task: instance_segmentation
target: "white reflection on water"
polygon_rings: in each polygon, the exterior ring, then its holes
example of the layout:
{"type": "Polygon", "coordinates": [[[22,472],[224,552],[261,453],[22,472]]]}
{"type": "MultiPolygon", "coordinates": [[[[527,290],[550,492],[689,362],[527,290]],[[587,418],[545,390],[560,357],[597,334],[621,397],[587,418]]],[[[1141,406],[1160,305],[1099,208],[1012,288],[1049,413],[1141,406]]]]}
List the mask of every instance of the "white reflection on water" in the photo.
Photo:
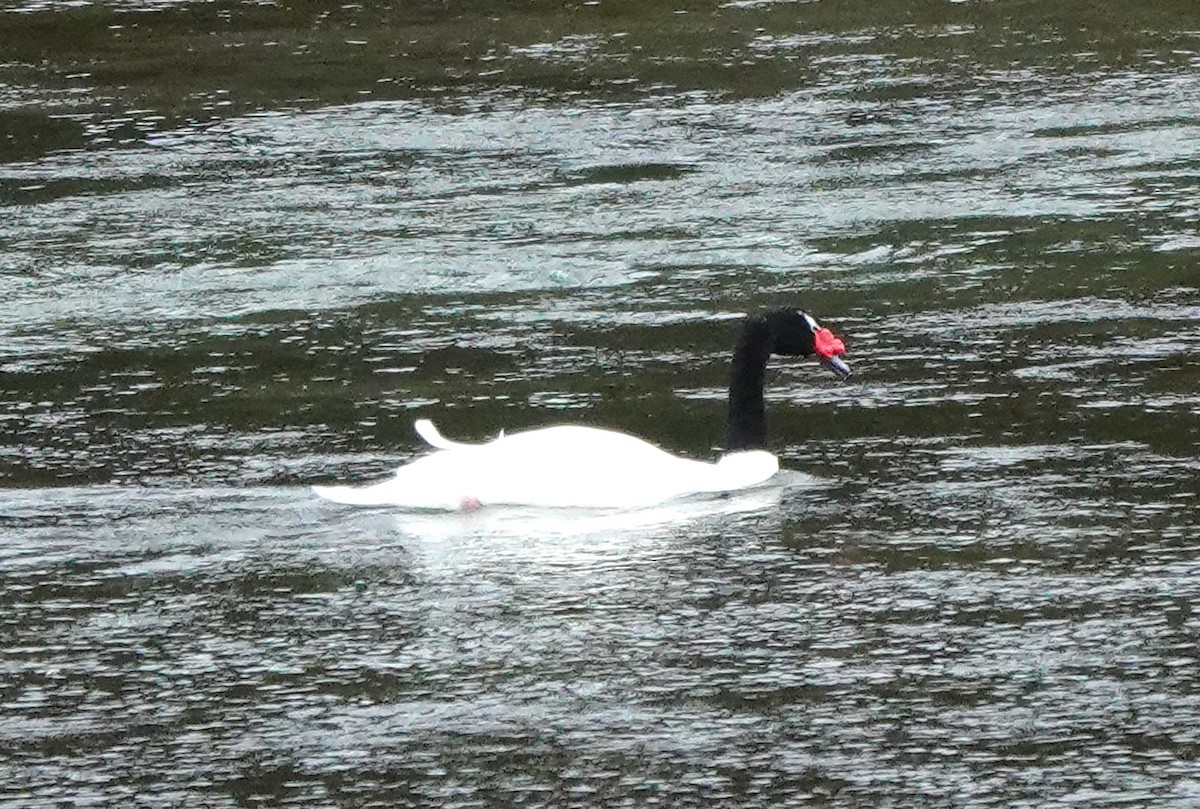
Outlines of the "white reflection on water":
{"type": "Polygon", "coordinates": [[[686,498],[638,510],[571,510],[488,507],[474,512],[446,513],[347,508],[316,501],[306,487],[207,488],[96,486],[0,490],[0,511],[6,521],[22,527],[4,546],[0,559],[7,571],[44,569],[66,562],[97,560],[117,563],[119,575],[159,575],[248,560],[267,552],[277,559],[286,554],[332,560],[344,554],[360,562],[374,549],[403,547],[448,574],[460,563],[474,567],[513,558],[525,563],[587,566],[589,561],[602,562],[687,532],[704,533],[739,515],[776,515],[786,497],[818,484],[819,478],[785,470],[763,486],[725,496],[686,498]]]}
{"type": "Polygon", "coordinates": [[[714,531],[736,516],[777,512],[787,488],[808,483],[808,476],[792,473],[787,484],[777,481],[756,489],[716,498],[688,498],[638,510],[562,510],[514,508],[486,508],[467,514],[429,515],[410,514],[394,517],[397,533],[406,540],[414,540],[427,569],[440,569],[442,575],[463,566],[472,568],[514,561],[541,566],[573,568],[585,576],[594,565],[605,566],[619,560],[623,564],[632,564],[640,554],[661,552],[660,543],[684,535],[714,531]]]}
{"type": "MultiPolygon", "coordinates": [[[[1180,103],[1197,95],[1194,76],[1169,82],[1117,83],[1127,102],[1113,106],[1106,82],[1069,91],[1069,107],[1059,98],[1016,99],[988,116],[935,104],[912,104],[886,111],[872,127],[847,130],[845,118],[873,105],[799,95],[723,103],[669,98],[637,106],[599,105],[563,110],[504,102],[493,112],[448,114],[413,101],[379,102],[243,117],[207,129],[168,133],[141,149],[62,154],[4,169],[3,178],[47,187],[34,204],[9,207],[4,261],[21,272],[0,274],[0,292],[9,302],[0,333],[42,328],[51,323],[225,317],[278,308],[314,309],[355,305],[383,294],[502,291],[624,286],[645,277],[647,268],[725,266],[789,275],[799,265],[823,269],[806,282],[872,283],[856,263],[905,259],[903,279],[944,276],[946,259],[984,246],[975,230],[895,245],[872,244],[847,257],[820,249],[813,241],[912,223],[994,218],[1004,224],[1041,218],[1085,219],[1127,211],[1186,212],[1191,190],[1171,184],[1196,156],[1196,125],[1179,119],[1180,103]],[[1162,184],[1149,197],[1136,188],[1147,181],[1162,184]]],[[[1141,237],[1159,247],[1188,237],[1183,226],[1141,237]]],[[[971,266],[961,272],[970,288],[998,268],[971,266]]]]}

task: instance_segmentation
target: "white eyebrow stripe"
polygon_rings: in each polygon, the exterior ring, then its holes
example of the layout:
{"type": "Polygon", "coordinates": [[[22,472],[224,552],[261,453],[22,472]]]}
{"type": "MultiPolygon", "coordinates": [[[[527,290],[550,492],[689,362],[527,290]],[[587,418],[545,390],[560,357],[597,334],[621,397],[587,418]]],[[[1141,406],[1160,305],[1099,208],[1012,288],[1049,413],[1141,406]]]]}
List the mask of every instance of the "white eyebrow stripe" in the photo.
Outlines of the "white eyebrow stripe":
{"type": "Polygon", "coordinates": [[[814,319],[809,314],[802,312],[802,315],[811,329],[814,333],[818,331],[820,327],[814,319]]]}

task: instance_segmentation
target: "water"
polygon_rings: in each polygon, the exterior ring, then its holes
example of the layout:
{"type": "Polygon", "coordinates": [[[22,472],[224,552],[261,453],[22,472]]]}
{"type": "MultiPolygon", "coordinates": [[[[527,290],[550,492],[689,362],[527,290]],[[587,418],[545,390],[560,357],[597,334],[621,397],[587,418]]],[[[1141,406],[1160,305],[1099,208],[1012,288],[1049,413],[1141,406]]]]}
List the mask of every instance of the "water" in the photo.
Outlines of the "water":
{"type": "Polygon", "coordinates": [[[0,802],[8,805],[775,806],[792,799],[828,806],[1189,806],[1200,800],[1196,509],[1200,402],[1197,169],[1200,164],[1200,38],[1189,3],[1117,4],[1097,13],[1009,4],[603,3],[564,8],[465,3],[317,10],[248,4],[7,2],[0,4],[0,663],[0,802]],[[797,300],[846,339],[856,375],[840,384],[813,362],[773,364],[768,399],[772,443],[791,474],[763,491],[628,514],[565,515],[512,511],[440,516],[346,509],[315,501],[307,483],[373,480],[418,452],[410,421],[427,414],[455,439],[568,419],[622,428],[694,457],[712,457],[721,439],[726,355],[739,312],[797,300]]]}

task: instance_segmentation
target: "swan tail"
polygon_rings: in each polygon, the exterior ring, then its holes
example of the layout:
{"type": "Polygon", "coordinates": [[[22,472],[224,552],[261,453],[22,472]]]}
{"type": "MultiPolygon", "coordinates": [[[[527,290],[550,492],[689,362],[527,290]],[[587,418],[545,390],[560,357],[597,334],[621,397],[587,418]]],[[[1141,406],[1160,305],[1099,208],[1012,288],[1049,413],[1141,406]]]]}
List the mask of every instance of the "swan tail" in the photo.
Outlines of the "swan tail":
{"type": "Polygon", "coordinates": [[[414,422],[414,428],[418,435],[427,443],[431,446],[438,449],[452,449],[463,445],[445,438],[436,427],[432,421],[428,419],[419,419],[414,422]]]}
{"type": "MultiPolygon", "coordinates": [[[[430,419],[419,419],[414,422],[414,429],[421,438],[433,448],[446,450],[473,447],[478,445],[455,441],[445,438],[430,419]]],[[[496,440],[502,439],[505,431],[501,430],[498,435],[496,440]]]]}
{"type": "Polygon", "coordinates": [[[431,446],[437,449],[448,450],[472,447],[479,445],[455,441],[445,438],[436,427],[430,419],[419,419],[414,422],[414,427],[419,436],[431,446]]]}

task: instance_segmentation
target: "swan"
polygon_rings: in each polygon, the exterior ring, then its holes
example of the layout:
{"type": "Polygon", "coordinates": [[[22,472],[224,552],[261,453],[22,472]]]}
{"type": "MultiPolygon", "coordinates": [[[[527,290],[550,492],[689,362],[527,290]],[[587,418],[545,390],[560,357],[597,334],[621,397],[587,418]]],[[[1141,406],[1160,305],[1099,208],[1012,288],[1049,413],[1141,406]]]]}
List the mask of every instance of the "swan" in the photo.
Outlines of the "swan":
{"type": "Polygon", "coordinates": [[[312,492],[325,499],[349,505],[392,505],[406,508],[466,511],[489,505],[582,508],[642,508],[691,494],[730,492],[761,484],[779,471],[778,459],[766,449],[766,424],[763,394],[766,364],[770,355],[816,356],[842,379],[850,374],[850,367],[842,360],[845,344],[805,312],[796,308],[782,308],[747,315],[734,348],[730,373],[726,453],[713,463],[679,457],[632,435],[607,429],[575,425],[559,425],[505,434],[481,444],[463,443],[445,438],[428,418],[415,421],[416,433],[435,450],[399,468],[393,478],[364,487],[313,485],[312,492]]]}

